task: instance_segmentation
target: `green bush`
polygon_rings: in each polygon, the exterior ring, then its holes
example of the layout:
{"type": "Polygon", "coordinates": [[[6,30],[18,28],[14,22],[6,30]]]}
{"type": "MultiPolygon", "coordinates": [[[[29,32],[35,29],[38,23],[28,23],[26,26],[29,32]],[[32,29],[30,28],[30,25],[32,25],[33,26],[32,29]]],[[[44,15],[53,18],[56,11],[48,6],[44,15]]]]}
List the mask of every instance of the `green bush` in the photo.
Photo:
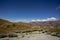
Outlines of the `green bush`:
{"type": "Polygon", "coordinates": [[[46,32],[41,32],[44,33],[46,32]]]}
{"type": "Polygon", "coordinates": [[[21,33],[21,31],[17,30],[13,32],[17,33],[21,33]]]}
{"type": "Polygon", "coordinates": [[[8,37],[18,37],[17,34],[9,34],[8,37]]]}
{"type": "Polygon", "coordinates": [[[60,39],[60,33],[57,33],[57,37],[59,37],[60,39]]]}
{"type": "Polygon", "coordinates": [[[47,32],[49,31],[44,31],[47,32]]]}
{"type": "Polygon", "coordinates": [[[22,33],[20,31],[16,31],[18,32],[14,32],[17,33],[22,33]]]}
{"type": "Polygon", "coordinates": [[[56,36],[59,35],[55,32],[52,32],[51,34],[52,36],[56,36]]]}
{"type": "Polygon", "coordinates": [[[51,34],[53,32],[47,32],[47,34],[51,34]]]}
{"type": "Polygon", "coordinates": [[[28,33],[33,31],[29,30],[28,31],[24,31],[21,33],[28,33]]]}
{"type": "Polygon", "coordinates": [[[60,34],[59,34],[56,36],[60,38],[60,34]]]}
{"type": "Polygon", "coordinates": [[[12,26],[8,25],[7,24],[7,28],[10,28],[12,26]]]}
{"type": "Polygon", "coordinates": [[[0,38],[4,38],[8,36],[7,35],[1,34],[0,33],[0,38]]]}
{"type": "Polygon", "coordinates": [[[14,27],[17,25],[15,24],[11,25],[14,27]]]}

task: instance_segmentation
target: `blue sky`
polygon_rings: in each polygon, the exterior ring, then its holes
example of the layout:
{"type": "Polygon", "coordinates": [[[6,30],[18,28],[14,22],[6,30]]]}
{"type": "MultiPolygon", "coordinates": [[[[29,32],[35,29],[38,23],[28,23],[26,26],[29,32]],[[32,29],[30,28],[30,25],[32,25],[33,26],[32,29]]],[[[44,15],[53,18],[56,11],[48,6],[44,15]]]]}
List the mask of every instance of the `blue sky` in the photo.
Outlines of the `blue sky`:
{"type": "Polygon", "coordinates": [[[11,21],[20,20],[29,20],[29,21],[33,19],[44,19],[52,17],[54,17],[58,19],[60,19],[59,15],[60,17],[60,0],[0,0],[0,18],[7,19],[11,21]]]}

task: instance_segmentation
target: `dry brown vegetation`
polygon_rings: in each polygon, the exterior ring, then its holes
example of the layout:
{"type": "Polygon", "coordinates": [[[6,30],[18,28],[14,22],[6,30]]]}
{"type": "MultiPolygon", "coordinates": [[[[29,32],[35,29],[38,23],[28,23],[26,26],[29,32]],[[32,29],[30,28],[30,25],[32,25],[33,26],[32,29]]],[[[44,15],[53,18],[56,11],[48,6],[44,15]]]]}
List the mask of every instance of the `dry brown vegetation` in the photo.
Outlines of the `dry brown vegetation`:
{"type": "Polygon", "coordinates": [[[43,29],[48,30],[54,32],[60,32],[60,28],[57,28],[55,27],[56,28],[52,27],[53,28],[46,26],[43,27],[39,26],[33,26],[29,25],[31,26],[24,24],[20,24],[9,22],[10,21],[0,19],[0,33],[8,33],[15,30],[36,30],[43,29]]]}

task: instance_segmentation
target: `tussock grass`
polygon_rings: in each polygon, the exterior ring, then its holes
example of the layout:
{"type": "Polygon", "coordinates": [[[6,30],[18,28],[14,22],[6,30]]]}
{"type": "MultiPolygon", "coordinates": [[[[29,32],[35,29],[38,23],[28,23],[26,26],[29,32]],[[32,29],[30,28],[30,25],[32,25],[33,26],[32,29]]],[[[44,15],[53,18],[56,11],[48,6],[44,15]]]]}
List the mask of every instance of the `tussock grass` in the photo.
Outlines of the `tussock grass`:
{"type": "Polygon", "coordinates": [[[17,34],[9,34],[8,37],[18,37],[17,34]]]}
{"type": "Polygon", "coordinates": [[[0,34],[0,38],[4,38],[8,36],[4,34],[0,34]]]}

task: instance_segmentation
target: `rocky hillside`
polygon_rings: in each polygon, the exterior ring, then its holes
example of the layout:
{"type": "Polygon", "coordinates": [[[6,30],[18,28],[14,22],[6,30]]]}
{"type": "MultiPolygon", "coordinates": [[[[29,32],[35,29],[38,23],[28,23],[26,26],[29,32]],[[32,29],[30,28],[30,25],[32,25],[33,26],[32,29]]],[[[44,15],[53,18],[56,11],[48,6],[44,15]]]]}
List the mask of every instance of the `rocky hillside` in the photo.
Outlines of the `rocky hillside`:
{"type": "Polygon", "coordinates": [[[11,22],[6,20],[0,19],[0,33],[8,33],[15,30],[26,30],[31,29],[31,27],[27,25],[23,24],[19,24],[11,22]]]}
{"type": "Polygon", "coordinates": [[[15,30],[34,30],[43,29],[47,30],[52,31],[60,32],[60,21],[51,21],[39,22],[31,22],[27,23],[23,22],[14,23],[7,20],[1,19],[0,20],[0,33],[8,33],[15,30]]]}
{"type": "Polygon", "coordinates": [[[38,22],[29,22],[31,23],[29,24],[35,26],[33,25],[37,26],[35,25],[40,26],[51,26],[56,27],[60,27],[60,20],[56,20],[58,21],[50,21],[38,22]]]}

